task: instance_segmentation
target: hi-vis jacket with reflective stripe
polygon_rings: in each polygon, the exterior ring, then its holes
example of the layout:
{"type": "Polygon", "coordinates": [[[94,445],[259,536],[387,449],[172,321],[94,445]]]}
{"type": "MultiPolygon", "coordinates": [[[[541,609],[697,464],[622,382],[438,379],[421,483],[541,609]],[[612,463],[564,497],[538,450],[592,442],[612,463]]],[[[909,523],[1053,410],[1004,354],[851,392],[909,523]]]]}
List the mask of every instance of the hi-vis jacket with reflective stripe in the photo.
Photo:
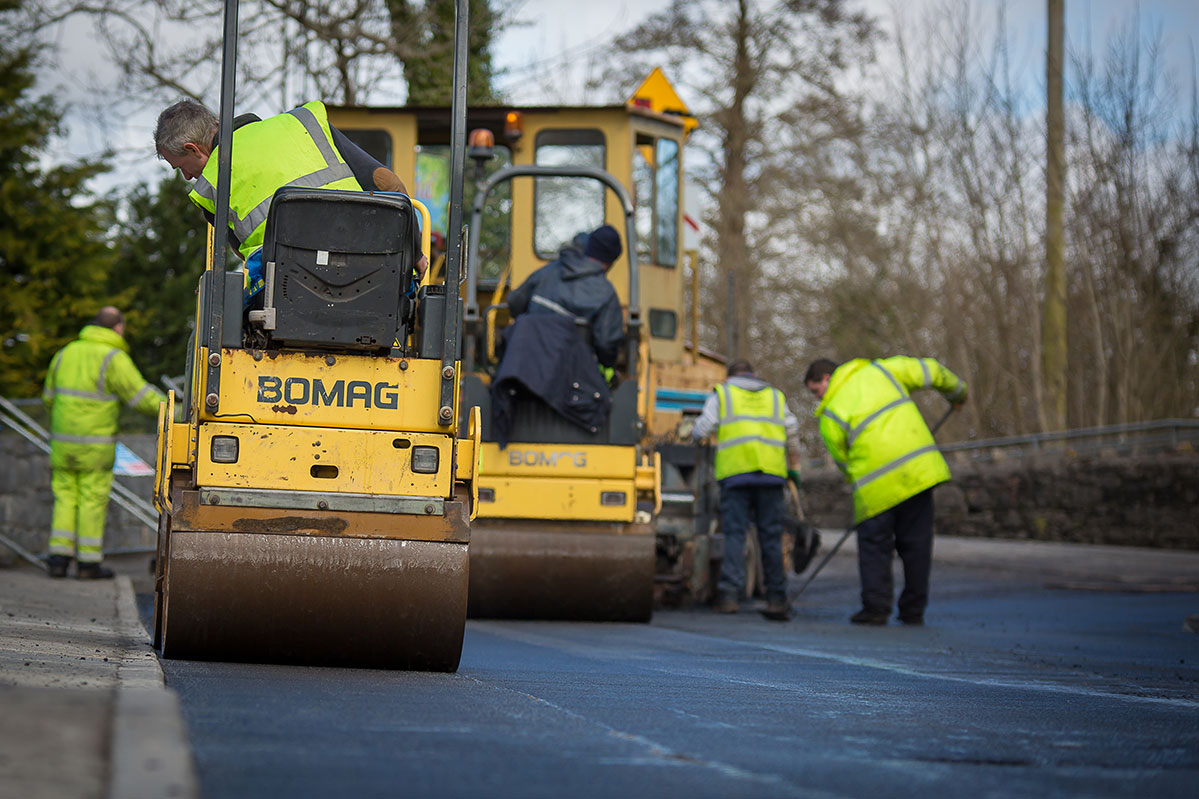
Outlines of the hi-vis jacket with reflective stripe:
{"type": "Polygon", "coordinates": [[[128,345],[118,333],[106,327],[88,325],[83,328],[79,337],[57,353],[51,363],[44,386],[43,399],[50,412],[51,452],[51,467],[81,471],[112,469],[121,402],[147,415],[156,415],[164,395],[144,380],[128,354],[128,345]]]}
{"type": "Polygon", "coordinates": [[[950,479],[949,469],[909,392],[933,387],[954,403],[966,398],[966,384],[934,359],[898,356],[874,361],[857,359],[844,363],[833,372],[821,405],[816,410],[820,431],[833,458],[852,485],[856,523],[872,517],[925,490],[950,479]]]}
{"type": "Polygon", "coordinates": [[[759,472],[785,478],[787,473],[785,416],[787,412],[785,398],[781,391],[768,385],[755,390],[744,388],[727,382],[717,386],[718,416],[717,446],[714,467],[715,477],[720,480],[736,475],[759,472]]]}
{"type": "MultiPolygon", "coordinates": [[[[238,127],[234,132],[235,143],[232,152],[230,204],[230,225],[239,242],[239,252],[246,259],[263,244],[266,221],[271,199],[278,188],[289,185],[313,188],[360,190],[360,185],[334,145],[325,107],[321,102],[313,101],[284,114],[238,127]]],[[[189,195],[192,202],[211,213],[215,213],[219,145],[211,154],[201,175],[196,181],[189,195]]]]}

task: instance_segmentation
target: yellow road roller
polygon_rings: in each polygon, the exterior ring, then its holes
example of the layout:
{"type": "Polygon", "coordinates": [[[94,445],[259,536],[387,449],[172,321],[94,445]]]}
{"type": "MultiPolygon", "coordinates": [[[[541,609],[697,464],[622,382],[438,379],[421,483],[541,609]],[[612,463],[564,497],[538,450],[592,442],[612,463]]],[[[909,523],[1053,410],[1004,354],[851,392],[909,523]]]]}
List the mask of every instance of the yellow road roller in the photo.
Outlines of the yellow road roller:
{"type": "MultiPolygon", "coordinates": [[[[638,258],[629,258],[624,357],[611,390],[611,402],[605,423],[590,430],[568,421],[538,397],[526,394],[515,396],[506,441],[499,441],[492,422],[489,372],[473,356],[474,343],[483,339],[487,365],[495,361],[495,326],[483,324],[506,310],[505,303],[494,303],[479,315],[477,281],[467,278],[465,320],[468,350],[463,389],[471,405],[483,408],[479,519],[471,534],[469,614],[473,616],[628,621],[649,621],[654,603],[655,537],[653,520],[660,507],[660,458],[642,447],[646,397],[640,378],[646,371],[639,304],[638,258]]],[[[468,253],[478,253],[486,199],[500,185],[521,178],[595,183],[611,192],[620,205],[626,242],[637,242],[633,203],[625,187],[606,171],[594,167],[517,165],[502,168],[476,189],[468,253]]]]}
{"type": "MultiPolygon", "coordinates": [[[[155,500],[160,512],[156,563],[154,641],[164,657],[454,671],[459,663],[466,615],[470,518],[474,512],[481,429],[478,410],[462,411],[470,421],[459,434],[460,247],[449,252],[442,285],[414,285],[414,261],[429,250],[429,211],[404,195],[285,187],[272,198],[263,250],[264,306],[242,317],[242,274],[223,269],[228,211],[229,155],[221,146],[216,220],[198,293],[197,325],[182,412],[176,415],[173,395],[161,410],[155,500]]],[[[453,144],[465,162],[465,91],[456,91],[453,144]]],[[[451,188],[450,229],[463,231],[461,167],[451,188]]],[[[221,142],[231,142],[231,81],[227,78],[221,100],[221,142]]],[[[459,0],[455,47],[465,47],[466,2],[459,0]]],[[[232,75],[235,37],[226,35],[224,69],[232,75]]],[[[455,87],[464,86],[465,50],[456,57],[455,87]]],[[[236,2],[226,6],[226,31],[236,30],[236,2]]]]}

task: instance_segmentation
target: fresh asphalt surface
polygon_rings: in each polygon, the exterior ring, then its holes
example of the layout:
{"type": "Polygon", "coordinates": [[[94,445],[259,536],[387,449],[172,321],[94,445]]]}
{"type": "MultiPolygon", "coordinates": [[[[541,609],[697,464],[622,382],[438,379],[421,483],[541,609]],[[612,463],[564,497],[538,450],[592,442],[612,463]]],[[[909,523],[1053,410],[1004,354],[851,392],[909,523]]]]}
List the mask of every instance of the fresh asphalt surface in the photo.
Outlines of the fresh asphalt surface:
{"type": "Polygon", "coordinates": [[[706,609],[659,611],[649,625],[469,621],[459,672],[448,674],[164,661],[167,685],[179,693],[204,797],[460,797],[731,797],[1086,796],[1194,797],[1199,779],[1199,636],[1183,631],[1183,620],[1199,610],[1196,593],[1056,590],[1034,575],[938,565],[927,627],[859,628],[845,622],[856,606],[852,560],[841,557],[800,598],[795,619],[786,624],[765,621],[747,605],[737,616],[719,616],[706,609]]]}

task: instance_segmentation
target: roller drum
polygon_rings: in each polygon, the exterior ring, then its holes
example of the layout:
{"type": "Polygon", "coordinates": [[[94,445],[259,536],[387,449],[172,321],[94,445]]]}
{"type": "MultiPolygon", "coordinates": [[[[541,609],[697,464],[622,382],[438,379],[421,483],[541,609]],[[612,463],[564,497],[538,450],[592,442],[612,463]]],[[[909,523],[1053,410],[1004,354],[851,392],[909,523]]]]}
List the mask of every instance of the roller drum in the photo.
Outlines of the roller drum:
{"type": "Polygon", "coordinates": [[[172,531],[170,538],[163,607],[163,655],[170,658],[330,665],[453,672],[458,668],[465,624],[468,555],[466,543],[278,534],[172,531]]]}
{"type": "Polygon", "coordinates": [[[645,622],[652,616],[655,557],[655,538],[649,528],[593,525],[584,530],[516,521],[479,520],[474,523],[471,531],[468,615],[478,618],[502,618],[645,622]]]}

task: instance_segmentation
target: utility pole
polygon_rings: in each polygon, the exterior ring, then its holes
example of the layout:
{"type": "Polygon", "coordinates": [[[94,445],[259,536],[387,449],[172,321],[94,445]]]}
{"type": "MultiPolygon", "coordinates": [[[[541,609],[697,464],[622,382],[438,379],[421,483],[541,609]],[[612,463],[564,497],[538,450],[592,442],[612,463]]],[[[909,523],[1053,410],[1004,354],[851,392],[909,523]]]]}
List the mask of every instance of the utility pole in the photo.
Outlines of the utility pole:
{"type": "Polygon", "coordinates": [[[1046,257],[1045,292],[1042,320],[1042,373],[1046,406],[1044,418],[1051,430],[1064,430],[1067,422],[1067,365],[1066,288],[1063,235],[1064,155],[1063,71],[1064,34],[1064,0],[1047,0],[1048,16],[1047,79],[1046,257]]]}

